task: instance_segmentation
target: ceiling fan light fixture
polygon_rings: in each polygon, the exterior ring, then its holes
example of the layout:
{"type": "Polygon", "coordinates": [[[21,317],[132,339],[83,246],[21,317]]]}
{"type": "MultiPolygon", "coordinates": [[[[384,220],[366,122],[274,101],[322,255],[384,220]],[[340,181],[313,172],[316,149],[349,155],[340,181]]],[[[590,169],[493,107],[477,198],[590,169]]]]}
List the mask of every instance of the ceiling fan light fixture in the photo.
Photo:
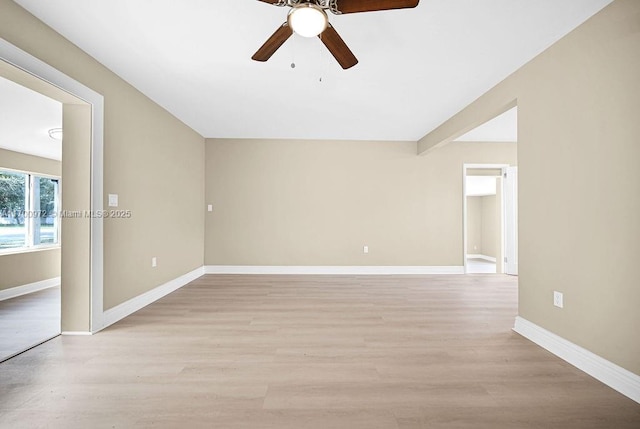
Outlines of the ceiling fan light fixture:
{"type": "Polygon", "coordinates": [[[63,129],[61,128],[53,128],[48,130],[48,134],[51,139],[57,141],[62,141],[63,135],[63,129]]]}
{"type": "Polygon", "coordinates": [[[288,24],[294,32],[304,37],[314,37],[324,32],[328,25],[328,18],[326,12],[317,5],[310,3],[302,3],[292,8],[288,15],[288,24]]]}

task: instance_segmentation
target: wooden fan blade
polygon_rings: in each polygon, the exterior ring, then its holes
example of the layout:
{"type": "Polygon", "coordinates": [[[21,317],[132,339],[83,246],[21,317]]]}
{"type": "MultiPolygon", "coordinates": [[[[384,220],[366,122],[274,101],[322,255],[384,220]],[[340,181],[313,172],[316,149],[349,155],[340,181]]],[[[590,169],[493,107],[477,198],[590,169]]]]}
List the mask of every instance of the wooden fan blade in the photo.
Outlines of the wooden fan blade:
{"type": "Polygon", "coordinates": [[[285,41],[289,39],[293,33],[293,31],[286,22],[282,26],[277,29],[274,33],[262,46],[252,57],[253,60],[258,61],[264,62],[268,60],[282,45],[285,41]]]}
{"type": "Polygon", "coordinates": [[[337,9],[343,14],[376,11],[409,8],[414,8],[419,4],[419,0],[337,0],[337,9]]]}
{"type": "Polygon", "coordinates": [[[344,69],[348,69],[354,66],[358,63],[357,59],[331,24],[324,30],[325,31],[318,36],[327,48],[342,67],[344,69]]]}
{"type": "Polygon", "coordinates": [[[275,4],[279,2],[279,0],[258,0],[260,1],[271,4],[275,4]]]}

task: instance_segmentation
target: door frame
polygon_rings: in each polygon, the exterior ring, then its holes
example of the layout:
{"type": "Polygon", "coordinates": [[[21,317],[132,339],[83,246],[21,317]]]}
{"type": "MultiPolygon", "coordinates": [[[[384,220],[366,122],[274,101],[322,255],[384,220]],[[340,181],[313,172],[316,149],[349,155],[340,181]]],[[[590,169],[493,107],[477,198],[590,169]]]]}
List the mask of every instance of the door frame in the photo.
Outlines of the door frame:
{"type": "Polygon", "coordinates": [[[504,242],[503,246],[504,250],[504,273],[510,275],[518,276],[518,166],[511,166],[503,168],[503,211],[504,225],[503,238],[504,242]],[[507,221],[511,218],[511,222],[507,221]]]}
{"type": "MultiPolygon", "coordinates": [[[[0,37],[0,60],[13,66],[51,85],[64,91],[89,104],[91,108],[91,158],[89,167],[91,172],[90,197],[91,211],[94,213],[103,211],[103,145],[104,123],[104,97],[100,94],[44,62],[8,42],[0,37]]],[[[90,329],[62,333],[68,335],[89,335],[102,329],[103,321],[103,261],[104,257],[103,248],[103,218],[91,215],[90,224],[90,236],[89,243],[79,243],[90,247],[90,261],[89,265],[90,279],[90,304],[89,319],[86,324],[90,329]]],[[[62,300],[66,299],[63,293],[62,300]]]]}
{"type": "MultiPolygon", "coordinates": [[[[462,178],[463,190],[462,194],[463,198],[463,253],[462,257],[463,259],[464,274],[468,274],[467,259],[467,237],[468,233],[467,226],[467,204],[466,185],[467,169],[497,169],[502,170],[510,166],[509,164],[491,164],[469,163],[464,163],[462,170],[462,178]]],[[[503,197],[500,200],[500,208],[502,214],[504,211],[504,206],[503,197]]],[[[504,238],[504,222],[502,219],[500,229],[504,238]]],[[[504,240],[501,240],[501,245],[504,250],[504,240]]]]}

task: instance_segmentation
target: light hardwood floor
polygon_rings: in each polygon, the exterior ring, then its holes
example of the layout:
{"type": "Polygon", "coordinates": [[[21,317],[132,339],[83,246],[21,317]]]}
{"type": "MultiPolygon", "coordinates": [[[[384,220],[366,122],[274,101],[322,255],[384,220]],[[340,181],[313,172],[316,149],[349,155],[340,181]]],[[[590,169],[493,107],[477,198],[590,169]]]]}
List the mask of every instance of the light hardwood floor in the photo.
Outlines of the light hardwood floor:
{"type": "Polygon", "coordinates": [[[61,300],[59,286],[0,301],[0,362],[60,334],[61,300]]]}
{"type": "Polygon", "coordinates": [[[367,428],[640,428],[640,406],[511,331],[516,313],[517,287],[515,278],[498,275],[457,276],[205,276],[93,337],[59,337],[0,365],[0,428],[119,428],[142,427],[165,428],[367,428]]]}

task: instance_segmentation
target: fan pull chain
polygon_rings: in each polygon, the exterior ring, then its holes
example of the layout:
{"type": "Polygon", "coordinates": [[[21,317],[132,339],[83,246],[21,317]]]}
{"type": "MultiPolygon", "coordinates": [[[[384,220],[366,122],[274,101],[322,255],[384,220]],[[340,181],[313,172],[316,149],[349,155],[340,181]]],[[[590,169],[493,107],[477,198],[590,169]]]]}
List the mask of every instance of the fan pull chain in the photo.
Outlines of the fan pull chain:
{"type": "MultiPolygon", "coordinates": [[[[320,72],[319,83],[322,84],[323,82],[323,77],[325,70],[325,51],[323,43],[321,43],[320,46],[320,72]]],[[[321,33],[319,37],[320,37],[321,42],[322,40],[323,34],[321,33]]]]}
{"type": "Polygon", "coordinates": [[[295,69],[296,67],[295,59],[296,57],[296,51],[297,41],[298,39],[294,33],[294,35],[293,40],[291,44],[292,46],[291,54],[292,60],[291,65],[291,69],[295,69]]]}

